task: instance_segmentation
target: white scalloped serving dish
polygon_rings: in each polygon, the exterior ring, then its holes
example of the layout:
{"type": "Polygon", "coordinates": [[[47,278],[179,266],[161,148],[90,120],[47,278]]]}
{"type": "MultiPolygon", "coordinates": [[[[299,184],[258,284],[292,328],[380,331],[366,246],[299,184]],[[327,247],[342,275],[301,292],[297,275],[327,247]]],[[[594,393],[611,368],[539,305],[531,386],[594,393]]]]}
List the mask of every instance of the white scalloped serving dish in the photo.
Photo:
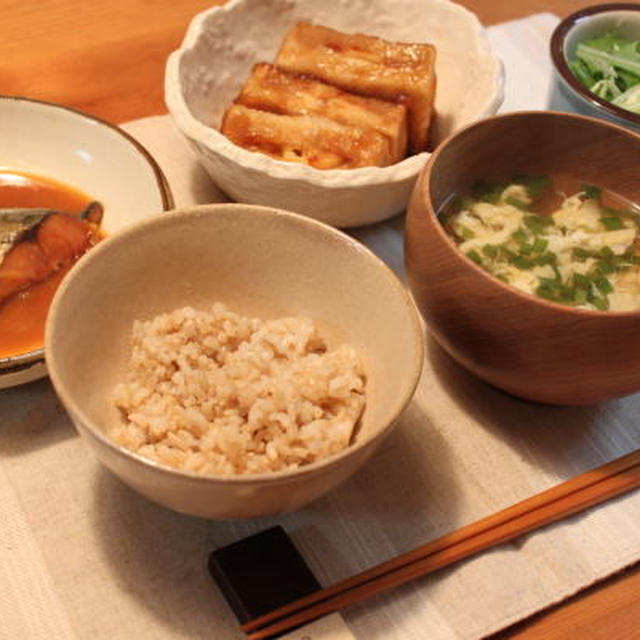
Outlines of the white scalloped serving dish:
{"type": "Polygon", "coordinates": [[[165,100],[178,128],[192,145],[199,160],[217,184],[235,200],[292,210],[339,227],[351,227],[380,221],[404,210],[418,173],[430,154],[420,153],[388,167],[376,167],[347,170],[318,170],[301,164],[279,161],[263,154],[248,151],[232,143],[218,131],[223,114],[243,85],[253,64],[260,61],[273,61],[283,36],[296,21],[305,20],[347,32],[358,32],[399,41],[430,42],[437,48],[437,74],[435,143],[439,142],[465,125],[496,112],[503,100],[503,69],[501,61],[491,51],[484,29],[475,15],[461,6],[446,0],[297,0],[232,0],[225,5],[207,10],[194,17],[180,48],[169,56],[165,76],[165,100]]]}

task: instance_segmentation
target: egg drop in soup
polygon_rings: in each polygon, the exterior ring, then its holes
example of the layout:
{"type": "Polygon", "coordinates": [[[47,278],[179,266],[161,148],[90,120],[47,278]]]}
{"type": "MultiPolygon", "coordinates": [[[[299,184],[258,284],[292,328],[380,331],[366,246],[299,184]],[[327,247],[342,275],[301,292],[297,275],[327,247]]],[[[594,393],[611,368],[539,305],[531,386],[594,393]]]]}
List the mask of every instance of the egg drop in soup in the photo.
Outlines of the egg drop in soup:
{"type": "Polygon", "coordinates": [[[640,208],[600,186],[586,184],[570,176],[537,177],[519,176],[506,181],[477,182],[468,193],[451,198],[440,213],[441,223],[461,252],[494,277],[524,292],[556,303],[584,309],[602,311],[640,311],[640,208]]]}
{"type": "Polygon", "coordinates": [[[47,312],[54,293],[64,276],[78,259],[101,238],[100,225],[103,207],[87,195],[69,186],[45,177],[5,169],[0,171],[0,358],[18,355],[43,347],[44,328],[47,312]]]}

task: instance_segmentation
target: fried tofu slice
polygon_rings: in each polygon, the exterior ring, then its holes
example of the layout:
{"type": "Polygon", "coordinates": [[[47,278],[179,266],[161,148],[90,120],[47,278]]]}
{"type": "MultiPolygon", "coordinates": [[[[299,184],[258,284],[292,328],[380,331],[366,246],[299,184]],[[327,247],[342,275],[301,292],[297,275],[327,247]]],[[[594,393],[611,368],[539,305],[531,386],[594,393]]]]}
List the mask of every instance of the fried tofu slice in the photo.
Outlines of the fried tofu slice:
{"type": "Polygon", "coordinates": [[[385,166],[391,163],[388,141],[382,134],[370,129],[365,130],[340,124],[329,119],[311,115],[289,116],[249,108],[235,103],[225,113],[220,131],[234,143],[248,150],[264,153],[278,160],[298,162],[320,169],[349,169],[367,166],[385,166]]]}
{"type": "Polygon", "coordinates": [[[388,141],[391,163],[399,162],[407,155],[407,110],[404,105],[374,98],[355,95],[314,79],[289,73],[267,63],[260,63],[255,65],[249,78],[235,102],[250,108],[286,115],[311,115],[324,117],[344,125],[353,126],[363,129],[372,129],[384,136],[388,141]]]}
{"type": "Polygon", "coordinates": [[[433,116],[436,85],[435,63],[436,49],[430,44],[390,42],[376,37],[359,34],[347,34],[322,26],[299,22],[287,33],[276,58],[275,65],[292,73],[311,75],[322,81],[350,92],[405,104],[409,111],[409,146],[411,152],[416,153],[427,149],[429,127],[433,116]]]}

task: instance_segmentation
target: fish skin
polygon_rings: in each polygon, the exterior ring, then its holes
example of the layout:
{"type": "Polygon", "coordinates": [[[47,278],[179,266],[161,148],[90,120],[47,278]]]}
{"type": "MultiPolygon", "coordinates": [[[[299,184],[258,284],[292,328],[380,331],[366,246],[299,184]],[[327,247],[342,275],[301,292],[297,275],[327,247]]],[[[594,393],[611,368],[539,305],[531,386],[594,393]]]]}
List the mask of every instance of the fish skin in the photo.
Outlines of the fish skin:
{"type": "Polygon", "coordinates": [[[58,269],[85,252],[91,241],[91,229],[87,223],[73,216],[62,214],[56,214],[49,217],[39,225],[37,232],[37,243],[48,262],[58,269]]]}
{"type": "Polygon", "coordinates": [[[47,216],[54,212],[50,210],[44,209],[20,209],[13,208],[9,209],[0,209],[0,261],[11,249],[16,244],[32,229],[40,223],[47,216]]]}
{"type": "Polygon", "coordinates": [[[39,223],[24,230],[22,236],[5,255],[0,265],[0,305],[10,297],[47,278],[60,269],[74,261],[88,249],[94,242],[92,227],[85,221],[72,215],[58,212],[45,215],[39,223]]]}

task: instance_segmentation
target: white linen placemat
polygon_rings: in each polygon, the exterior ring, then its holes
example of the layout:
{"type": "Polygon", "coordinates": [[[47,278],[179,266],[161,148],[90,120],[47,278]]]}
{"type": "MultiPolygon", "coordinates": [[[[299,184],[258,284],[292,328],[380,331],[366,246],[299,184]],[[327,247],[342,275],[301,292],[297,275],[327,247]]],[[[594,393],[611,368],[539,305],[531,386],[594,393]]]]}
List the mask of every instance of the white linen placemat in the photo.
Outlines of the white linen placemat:
{"type": "MultiPolygon", "coordinates": [[[[543,407],[513,399],[483,384],[456,365],[432,340],[428,340],[425,371],[413,402],[384,446],[358,474],[314,504],[289,515],[232,523],[211,522],[176,514],[141,498],[100,467],[75,432],[47,380],[0,392],[0,639],[68,640],[191,639],[240,640],[243,636],[231,612],[206,572],[205,561],[210,550],[277,523],[284,525],[322,584],[329,584],[640,447],[640,394],[592,407],[570,408],[543,407]]],[[[356,639],[470,640],[484,637],[558,601],[640,559],[640,493],[636,492],[346,611],[343,615],[356,639]]],[[[549,91],[550,67],[546,53],[549,34],[558,19],[545,14],[487,29],[493,45],[504,60],[508,76],[504,109],[544,108],[549,91]]],[[[166,172],[178,206],[223,198],[198,165],[166,115],[129,123],[124,127],[150,149],[166,172]]],[[[355,233],[402,275],[402,218],[355,233]]]]}

